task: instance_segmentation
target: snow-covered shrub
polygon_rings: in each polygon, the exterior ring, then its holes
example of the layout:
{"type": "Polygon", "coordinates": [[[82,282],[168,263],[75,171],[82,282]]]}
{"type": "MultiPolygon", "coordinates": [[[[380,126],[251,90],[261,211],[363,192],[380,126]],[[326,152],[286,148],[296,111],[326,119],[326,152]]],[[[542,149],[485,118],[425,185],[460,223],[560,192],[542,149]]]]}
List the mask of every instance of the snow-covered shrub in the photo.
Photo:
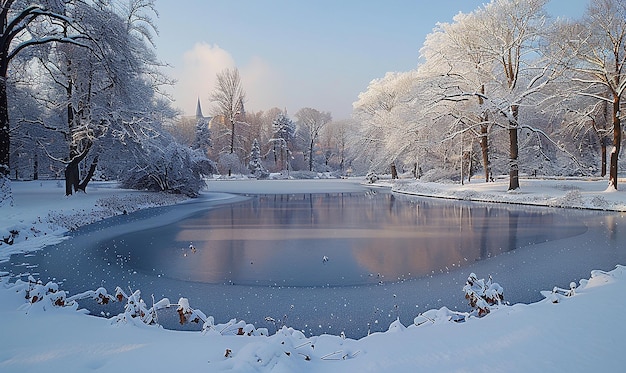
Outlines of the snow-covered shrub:
{"type": "Polygon", "coordinates": [[[498,283],[493,283],[490,276],[486,282],[484,279],[478,279],[474,273],[471,273],[467,280],[466,285],[462,288],[465,294],[465,298],[469,301],[469,305],[476,310],[479,317],[482,317],[490,312],[490,306],[499,304],[504,300],[503,289],[498,283]]]}
{"type": "Polygon", "coordinates": [[[289,174],[290,178],[295,179],[301,180],[306,179],[315,179],[319,178],[319,176],[317,172],[313,171],[308,171],[304,170],[302,171],[291,171],[289,174]]]}
{"type": "Polygon", "coordinates": [[[39,308],[45,311],[51,309],[58,307],[62,307],[73,306],[73,310],[77,308],[77,306],[73,301],[69,300],[65,291],[59,290],[58,284],[54,282],[48,282],[45,284],[40,280],[35,280],[32,276],[28,276],[28,281],[17,280],[12,286],[12,289],[21,294],[27,301],[20,309],[29,310],[33,307],[39,308]]]}
{"type": "Polygon", "coordinates": [[[178,302],[178,306],[176,310],[179,316],[179,324],[183,325],[188,322],[198,323],[201,321],[206,322],[206,316],[200,311],[194,309],[190,307],[189,302],[187,298],[180,298],[178,302]]]}
{"type": "Polygon", "coordinates": [[[221,173],[230,176],[233,174],[247,174],[247,169],[241,161],[236,153],[224,153],[219,156],[218,163],[218,167],[221,173]]]}
{"type": "Polygon", "coordinates": [[[551,292],[545,291],[541,291],[541,294],[552,303],[560,303],[563,298],[571,297],[571,296],[575,295],[575,291],[577,287],[576,282],[571,282],[569,288],[570,289],[563,289],[555,286],[551,292]]]}
{"type": "Polygon", "coordinates": [[[594,207],[599,208],[606,209],[610,204],[604,197],[600,196],[594,196],[591,201],[591,205],[594,207]]]}
{"type": "Polygon", "coordinates": [[[120,176],[121,186],[125,188],[155,191],[164,191],[172,193],[183,194],[193,197],[197,196],[199,191],[205,187],[203,176],[212,174],[215,170],[215,165],[203,155],[201,151],[197,150],[172,142],[163,149],[158,148],[152,149],[151,156],[145,158],[134,167],[125,172],[120,176]]]}
{"type": "Polygon", "coordinates": [[[108,294],[105,288],[101,287],[95,290],[88,291],[68,297],[68,301],[72,302],[77,301],[83,299],[87,299],[89,298],[95,301],[101,305],[106,305],[111,302],[115,302],[116,300],[115,296],[108,294]]]}
{"type": "Polygon", "coordinates": [[[563,196],[550,201],[550,205],[556,207],[580,207],[584,205],[583,197],[580,190],[570,190],[563,196]]]}
{"type": "Polygon", "coordinates": [[[113,318],[114,321],[118,323],[123,322],[132,322],[136,317],[145,324],[149,325],[156,324],[156,316],[154,310],[149,309],[141,297],[141,290],[137,290],[128,296],[121,288],[117,287],[116,290],[116,298],[120,301],[124,299],[128,299],[124,308],[124,312],[113,318]]]}
{"type": "Polygon", "coordinates": [[[380,179],[379,178],[377,174],[373,172],[369,172],[366,176],[365,179],[371,184],[376,182],[380,179]]]}

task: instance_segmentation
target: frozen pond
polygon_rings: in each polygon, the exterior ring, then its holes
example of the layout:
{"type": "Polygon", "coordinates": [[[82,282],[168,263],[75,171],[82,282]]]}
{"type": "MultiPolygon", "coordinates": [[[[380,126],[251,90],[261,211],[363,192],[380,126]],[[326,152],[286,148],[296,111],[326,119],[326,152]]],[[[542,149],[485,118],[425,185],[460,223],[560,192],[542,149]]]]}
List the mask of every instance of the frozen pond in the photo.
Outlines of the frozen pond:
{"type": "Polygon", "coordinates": [[[223,194],[209,193],[193,203],[141,212],[95,224],[78,231],[73,239],[34,254],[12,257],[11,262],[0,265],[16,274],[32,273],[43,279],[54,279],[72,294],[103,286],[112,292],[116,286],[142,290],[143,296],[167,297],[174,302],[181,296],[189,298],[191,305],[223,322],[236,318],[274,330],[264,319],[268,316],[311,334],[346,332],[347,336],[360,337],[370,331],[384,330],[398,315],[406,326],[419,312],[444,306],[454,309],[467,310],[461,289],[469,273],[474,271],[480,278],[490,275],[505,288],[505,298],[512,303],[540,300],[540,291],[588,277],[592,269],[610,270],[625,259],[623,219],[619,214],[545,208],[533,208],[409,197],[355,185],[326,184],[329,189],[312,193],[251,195],[228,199],[223,194]]]}
{"type": "Polygon", "coordinates": [[[254,196],[246,201],[199,213],[164,227],[129,233],[100,243],[92,249],[107,263],[123,259],[125,265],[143,273],[156,272],[168,278],[199,283],[298,287],[359,285],[418,278],[464,266],[520,247],[582,234],[587,228],[581,221],[549,211],[539,210],[520,211],[485,205],[479,206],[411,198],[373,190],[368,192],[254,196]]]}

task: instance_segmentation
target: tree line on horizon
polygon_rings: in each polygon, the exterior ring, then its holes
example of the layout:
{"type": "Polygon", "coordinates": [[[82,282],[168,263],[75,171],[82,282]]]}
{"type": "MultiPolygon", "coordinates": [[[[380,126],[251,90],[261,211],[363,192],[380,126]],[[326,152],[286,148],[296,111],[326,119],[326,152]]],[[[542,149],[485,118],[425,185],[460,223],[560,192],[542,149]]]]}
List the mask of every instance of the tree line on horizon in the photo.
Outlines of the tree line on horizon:
{"type": "Polygon", "coordinates": [[[0,163],[3,194],[7,191],[8,179],[64,178],[68,195],[85,188],[92,177],[121,181],[123,186],[195,195],[203,187],[202,177],[209,174],[249,174],[265,178],[271,171],[286,176],[295,171],[363,175],[369,172],[406,174],[430,180],[469,180],[480,172],[486,182],[506,173],[511,191],[519,187],[519,175],[608,175],[609,185],[616,189],[620,162],[623,108],[622,96],[626,87],[626,4],[618,0],[591,0],[585,13],[579,20],[551,19],[545,10],[546,0],[493,0],[468,14],[458,13],[451,23],[440,23],[424,41],[418,66],[412,71],[389,73],[372,81],[353,103],[353,119],[332,121],[332,114],[305,106],[293,115],[277,107],[252,113],[245,110],[245,93],[237,68],[217,72],[217,83],[210,95],[213,104],[210,117],[183,118],[162,88],[171,84],[154,52],[154,17],[158,16],[155,0],[131,0],[126,3],[101,1],[3,0],[0,15],[0,163]]]}

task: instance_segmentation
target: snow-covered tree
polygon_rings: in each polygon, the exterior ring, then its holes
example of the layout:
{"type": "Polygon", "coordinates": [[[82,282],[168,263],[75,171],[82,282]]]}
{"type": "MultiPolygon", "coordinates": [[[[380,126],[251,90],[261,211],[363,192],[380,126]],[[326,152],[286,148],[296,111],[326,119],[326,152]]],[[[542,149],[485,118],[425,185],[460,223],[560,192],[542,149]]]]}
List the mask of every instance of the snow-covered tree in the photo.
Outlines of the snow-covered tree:
{"type": "Polygon", "coordinates": [[[332,115],[328,112],[321,112],[316,109],[306,107],[299,110],[295,115],[297,119],[297,125],[300,136],[307,145],[307,155],[309,172],[313,170],[314,149],[321,131],[324,126],[332,120],[332,115]]]}
{"type": "MultiPolygon", "coordinates": [[[[480,145],[485,181],[490,181],[491,171],[489,140],[489,134],[493,125],[489,107],[484,100],[486,84],[490,79],[481,68],[486,59],[476,41],[477,35],[480,31],[475,29],[478,23],[474,21],[475,14],[458,13],[454,18],[454,23],[439,23],[434,32],[428,35],[421,51],[422,56],[426,61],[419,69],[439,85],[440,90],[430,90],[436,95],[429,100],[436,102],[442,111],[447,111],[449,118],[449,129],[448,140],[454,140],[458,137],[464,137],[467,132],[470,138],[469,154],[471,154],[472,144],[471,138],[477,139],[480,145]],[[479,93],[474,97],[458,96],[458,92],[474,92],[479,93]]],[[[462,164],[465,153],[462,149],[460,156],[462,164]]]]}
{"type": "Polygon", "coordinates": [[[504,118],[509,136],[509,190],[519,189],[519,144],[518,137],[521,127],[519,113],[520,107],[534,105],[543,88],[557,76],[543,57],[542,43],[548,30],[547,16],[543,8],[547,0],[531,0],[527,1],[509,0],[494,0],[477,10],[471,18],[475,38],[471,45],[471,55],[480,56],[480,63],[478,67],[483,71],[482,75],[490,78],[485,83],[485,93],[482,93],[482,85],[469,93],[484,100],[493,107],[493,111],[504,118]]]}
{"type": "MultiPolygon", "coordinates": [[[[230,139],[227,152],[231,154],[235,153],[236,147],[235,138],[236,140],[236,125],[244,122],[244,108],[245,94],[238,69],[226,69],[217,74],[217,79],[215,87],[210,96],[211,100],[216,105],[214,115],[221,117],[223,122],[228,128],[228,135],[230,139]]],[[[232,170],[230,167],[227,173],[231,174],[232,170]]]]}
{"type": "Polygon", "coordinates": [[[387,73],[383,78],[373,80],[369,85],[366,91],[359,94],[358,100],[353,103],[353,117],[360,122],[361,131],[358,144],[359,157],[368,159],[370,171],[381,172],[391,167],[392,175],[398,167],[397,162],[411,159],[416,160],[420,145],[418,139],[421,134],[421,127],[426,123],[421,120],[422,112],[414,103],[418,94],[419,96],[417,70],[403,73],[387,73]]]}
{"type": "Polygon", "coordinates": [[[223,152],[225,153],[220,154],[217,161],[218,169],[222,172],[226,171],[230,177],[232,173],[239,174],[245,174],[249,171],[246,166],[239,157],[237,153],[223,152]]]}
{"type": "MultiPolygon", "coordinates": [[[[31,74],[29,84],[37,86],[38,93],[36,97],[47,112],[46,117],[38,119],[45,128],[63,135],[66,149],[60,156],[58,142],[53,147],[43,142],[49,157],[65,165],[66,195],[84,189],[95,172],[98,159],[104,153],[110,153],[112,142],[104,149],[97,144],[102,138],[116,139],[118,144],[124,144],[127,138],[133,137],[135,141],[142,137],[149,137],[153,129],[142,130],[141,126],[150,126],[155,116],[168,117],[172,111],[157,97],[160,85],[167,81],[157,70],[159,64],[152,49],[152,34],[155,30],[150,15],[156,12],[153,0],[131,0],[127,7],[117,7],[113,4],[101,2],[68,2],[62,10],[63,16],[80,25],[81,32],[89,37],[80,40],[80,45],[69,43],[49,43],[40,46],[24,59],[28,65],[21,70],[31,74]],[[80,166],[81,162],[90,159],[91,164],[88,168],[80,166]]],[[[67,35],[69,28],[66,24],[61,33],[67,35]]]]}
{"type": "Polygon", "coordinates": [[[612,139],[612,149],[610,153],[609,170],[609,184],[612,188],[617,189],[618,174],[618,162],[622,139],[622,99],[626,90],[626,22],[626,4],[619,0],[592,0],[582,20],[578,23],[561,25],[561,28],[568,32],[568,37],[557,40],[561,49],[569,53],[574,58],[568,61],[567,67],[573,72],[572,79],[578,88],[578,94],[590,98],[595,102],[591,109],[587,109],[585,113],[591,121],[596,119],[598,114],[608,114],[612,139]],[[604,111],[605,105],[609,110],[604,111]]]}
{"type": "Polygon", "coordinates": [[[261,152],[258,141],[257,139],[254,139],[250,155],[250,159],[248,167],[253,175],[258,178],[261,179],[267,178],[269,175],[262,162],[261,152]]]}
{"type": "Polygon", "coordinates": [[[209,119],[201,118],[196,119],[195,134],[195,138],[193,144],[193,149],[199,149],[206,153],[206,150],[212,145],[211,136],[211,132],[209,126],[209,119]]]}
{"type": "MultiPolygon", "coordinates": [[[[29,80],[22,79],[21,74],[17,71],[9,83],[8,90],[10,92],[8,101],[11,114],[12,129],[11,134],[11,176],[16,179],[33,179],[57,177],[62,176],[62,169],[59,164],[50,159],[43,150],[41,144],[54,149],[53,144],[62,144],[64,140],[62,134],[52,132],[46,129],[43,123],[47,123],[52,119],[41,104],[32,98],[37,96],[37,87],[31,85],[29,80]]],[[[55,155],[61,156],[62,152],[56,152],[55,155]]],[[[56,150],[63,150],[59,146],[56,150]]]]}
{"type": "Polygon", "coordinates": [[[81,45],[86,36],[75,22],[65,15],[65,9],[69,4],[59,2],[41,1],[1,0],[0,5],[0,174],[7,175],[9,171],[10,145],[10,129],[7,96],[7,81],[10,77],[9,74],[11,61],[17,56],[39,45],[56,43],[63,44],[77,44],[81,45]]]}
{"type": "Polygon", "coordinates": [[[270,140],[274,157],[274,164],[277,165],[280,159],[280,166],[277,168],[281,170],[289,168],[289,160],[292,144],[295,138],[296,132],[296,125],[284,112],[280,112],[276,117],[272,123],[273,131],[273,135],[270,140]]]}

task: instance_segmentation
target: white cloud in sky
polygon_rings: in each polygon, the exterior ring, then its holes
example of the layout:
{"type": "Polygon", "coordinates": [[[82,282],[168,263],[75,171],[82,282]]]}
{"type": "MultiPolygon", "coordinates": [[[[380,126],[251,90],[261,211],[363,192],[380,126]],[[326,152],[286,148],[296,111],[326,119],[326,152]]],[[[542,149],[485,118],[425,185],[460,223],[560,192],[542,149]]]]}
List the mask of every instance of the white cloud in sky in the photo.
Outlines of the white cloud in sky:
{"type": "Polygon", "coordinates": [[[175,66],[173,75],[177,82],[173,90],[176,99],[175,106],[183,110],[187,115],[191,115],[195,114],[196,102],[199,97],[203,107],[204,114],[207,115],[209,108],[209,95],[215,86],[216,74],[227,68],[231,68],[235,66],[235,62],[231,54],[217,45],[212,45],[201,42],[195,44],[191,50],[186,51],[183,55],[181,66],[175,66]]]}
{"type": "Polygon", "coordinates": [[[248,110],[266,110],[272,107],[284,105],[274,93],[280,91],[280,78],[262,58],[254,57],[243,66],[238,66],[232,54],[218,45],[200,42],[195,44],[193,48],[184,52],[180,66],[175,66],[173,75],[177,82],[173,90],[173,95],[176,99],[175,106],[183,110],[185,115],[194,115],[195,113],[197,99],[200,98],[204,114],[209,116],[211,107],[209,97],[215,86],[217,74],[227,68],[239,67],[243,86],[246,93],[248,110]]]}

